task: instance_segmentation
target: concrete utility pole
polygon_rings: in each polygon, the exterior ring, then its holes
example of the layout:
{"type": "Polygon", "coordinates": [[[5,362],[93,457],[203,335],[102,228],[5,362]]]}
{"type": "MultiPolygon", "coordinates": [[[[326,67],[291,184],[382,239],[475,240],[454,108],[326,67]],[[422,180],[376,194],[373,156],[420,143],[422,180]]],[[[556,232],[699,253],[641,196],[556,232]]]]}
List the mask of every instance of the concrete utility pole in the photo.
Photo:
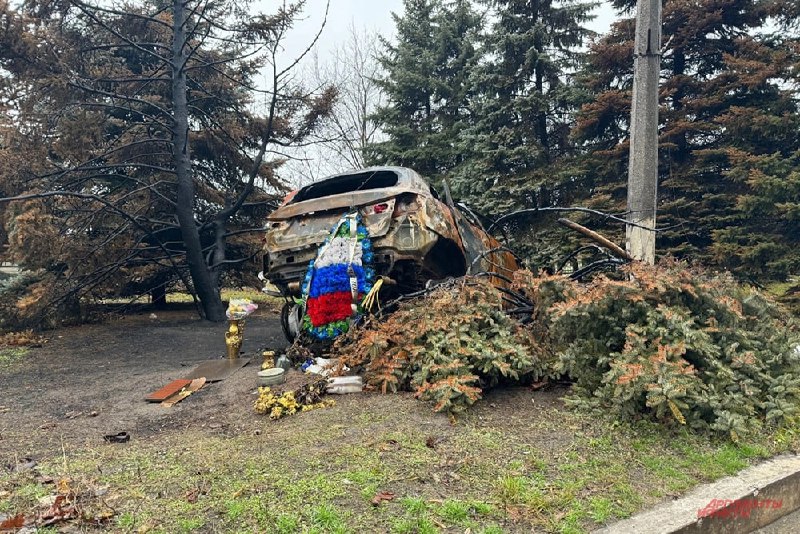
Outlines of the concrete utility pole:
{"type": "Polygon", "coordinates": [[[655,260],[655,231],[656,209],[658,166],[658,90],[661,54],[661,0],[637,0],[637,11],[634,56],[634,78],[631,126],[627,209],[629,213],[627,221],[647,227],[643,228],[630,225],[626,226],[626,250],[636,259],[652,264],[655,260]]]}

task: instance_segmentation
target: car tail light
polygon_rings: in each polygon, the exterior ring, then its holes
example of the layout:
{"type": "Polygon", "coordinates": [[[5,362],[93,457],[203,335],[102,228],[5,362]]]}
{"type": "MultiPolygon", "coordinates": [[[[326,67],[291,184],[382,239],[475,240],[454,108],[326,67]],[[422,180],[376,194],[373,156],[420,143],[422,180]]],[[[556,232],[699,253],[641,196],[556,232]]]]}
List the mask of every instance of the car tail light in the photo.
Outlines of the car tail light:
{"type": "Polygon", "coordinates": [[[386,203],[382,203],[372,206],[372,210],[374,214],[380,214],[386,212],[389,207],[390,206],[386,203]]]}

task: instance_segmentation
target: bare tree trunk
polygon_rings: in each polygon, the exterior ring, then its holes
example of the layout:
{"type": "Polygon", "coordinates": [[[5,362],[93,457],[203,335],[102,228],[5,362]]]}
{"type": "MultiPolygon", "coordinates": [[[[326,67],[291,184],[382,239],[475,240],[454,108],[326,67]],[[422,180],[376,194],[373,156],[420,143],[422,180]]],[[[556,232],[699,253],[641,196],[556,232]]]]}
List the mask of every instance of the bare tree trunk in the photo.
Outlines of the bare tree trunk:
{"type": "Polygon", "coordinates": [[[212,275],[215,283],[219,288],[220,282],[220,278],[226,258],[226,226],[224,220],[216,220],[214,223],[214,228],[215,236],[214,247],[211,262],[212,275]]]}
{"type": "Polygon", "coordinates": [[[183,241],[185,245],[187,262],[194,287],[202,306],[205,319],[213,321],[224,321],[225,312],[220,296],[219,288],[204,258],[197,224],[194,218],[194,202],[195,192],[188,143],[188,116],[187,87],[185,67],[186,61],[186,14],[184,0],[173,0],[174,18],[174,32],[172,46],[171,68],[172,72],[173,128],[172,146],[174,164],[177,181],[177,198],[176,213],[183,241]]]}

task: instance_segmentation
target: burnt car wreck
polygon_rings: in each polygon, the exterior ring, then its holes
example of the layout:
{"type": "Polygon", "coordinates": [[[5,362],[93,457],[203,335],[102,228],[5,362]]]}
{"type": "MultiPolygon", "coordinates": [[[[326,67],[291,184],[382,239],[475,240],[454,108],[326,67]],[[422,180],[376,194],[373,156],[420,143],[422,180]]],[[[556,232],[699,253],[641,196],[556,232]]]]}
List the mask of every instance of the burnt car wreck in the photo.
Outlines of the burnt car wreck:
{"type": "Polygon", "coordinates": [[[460,276],[477,271],[498,273],[492,280],[501,285],[518,267],[515,257],[484,229],[479,219],[466,208],[454,205],[448,193],[444,200],[415,170],[399,167],[374,167],[332,176],[291,192],[280,206],[268,216],[263,261],[263,277],[275,287],[280,295],[287,298],[283,314],[284,331],[290,339],[296,337],[302,312],[294,299],[301,297],[302,285],[309,264],[336,224],[346,214],[355,212],[359,214],[372,242],[374,271],[386,282],[381,291],[388,298],[419,291],[427,282],[460,276]]]}

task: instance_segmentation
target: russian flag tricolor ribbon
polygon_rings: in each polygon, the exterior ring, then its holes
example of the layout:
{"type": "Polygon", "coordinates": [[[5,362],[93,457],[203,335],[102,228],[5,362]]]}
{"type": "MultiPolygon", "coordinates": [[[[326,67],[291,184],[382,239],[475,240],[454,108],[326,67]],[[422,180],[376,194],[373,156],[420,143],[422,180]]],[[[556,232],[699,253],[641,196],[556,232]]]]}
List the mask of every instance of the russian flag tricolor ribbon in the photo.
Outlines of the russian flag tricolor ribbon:
{"type": "Polygon", "coordinates": [[[305,309],[303,328],[318,339],[332,339],[347,331],[352,320],[361,314],[361,301],[370,290],[374,279],[374,271],[371,266],[372,260],[372,245],[359,213],[351,213],[342,217],[337,223],[329,236],[320,248],[315,259],[310,262],[302,288],[305,309]]]}

